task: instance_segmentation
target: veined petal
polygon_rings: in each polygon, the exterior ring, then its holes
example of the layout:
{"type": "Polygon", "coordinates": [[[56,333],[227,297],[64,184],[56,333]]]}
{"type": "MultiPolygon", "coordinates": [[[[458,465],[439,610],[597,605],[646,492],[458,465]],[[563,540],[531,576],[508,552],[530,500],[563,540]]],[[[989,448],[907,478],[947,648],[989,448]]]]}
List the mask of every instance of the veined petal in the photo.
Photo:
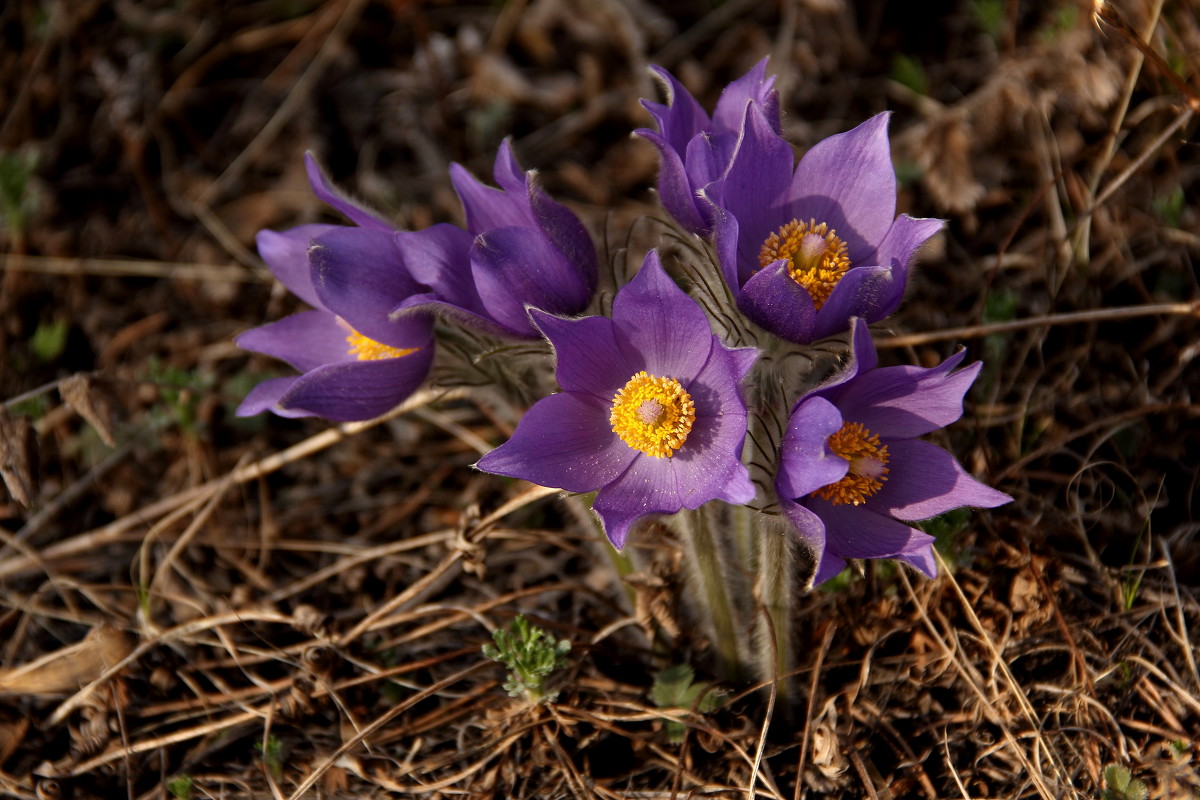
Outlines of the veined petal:
{"type": "Polygon", "coordinates": [[[330,312],[313,310],[295,314],[267,325],[252,329],[237,336],[234,342],[241,348],[281,359],[300,371],[305,372],[325,364],[354,360],[347,341],[350,331],[330,312]]]}
{"type": "Polygon", "coordinates": [[[706,315],[695,302],[666,275],[656,251],[651,250],[647,255],[639,272],[618,292],[613,305],[612,318],[627,340],[635,346],[645,360],[645,369],[654,376],[674,378],[683,382],[695,377],[708,360],[714,340],[706,315]]]}
{"type": "Polygon", "coordinates": [[[407,343],[393,342],[397,334],[396,324],[389,319],[390,311],[405,298],[418,292],[420,288],[410,276],[395,245],[393,231],[379,231],[362,228],[338,228],[315,239],[309,253],[313,267],[316,290],[324,306],[345,320],[358,332],[378,342],[404,347],[407,343]]]}
{"type": "Polygon", "coordinates": [[[489,231],[477,237],[471,251],[471,267],[482,304],[491,317],[517,335],[533,338],[537,334],[528,317],[527,308],[532,307],[555,313],[576,313],[590,301],[591,290],[573,264],[569,263],[540,231],[527,227],[507,227],[489,231]]]}
{"type": "Polygon", "coordinates": [[[288,290],[315,308],[323,308],[313,284],[312,272],[308,256],[308,250],[312,239],[340,226],[320,224],[298,226],[283,232],[260,230],[256,236],[256,243],[259,254],[275,276],[288,290]]]}
{"type": "Polygon", "coordinates": [[[530,313],[535,325],[554,347],[556,358],[556,374],[559,385],[566,391],[593,395],[598,401],[611,403],[615,395],[633,375],[646,368],[644,360],[639,356],[631,360],[627,353],[633,347],[623,346],[618,341],[622,335],[616,328],[612,320],[605,317],[593,316],[580,319],[565,319],[534,309],[530,313]]]}
{"type": "Polygon", "coordinates": [[[820,517],[826,528],[826,551],[843,558],[890,558],[902,554],[910,554],[919,549],[932,546],[933,537],[892,518],[871,510],[871,502],[859,506],[849,505],[836,506],[818,498],[809,498],[805,505],[820,517]]]}
{"type": "Polygon", "coordinates": [[[914,438],[944,427],[958,420],[963,412],[963,397],[974,381],[982,364],[976,362],[957,372],[951,372],[964,358],[966,350],[961,350],[937,367],[927,369],[913,366],[897,366],[870,370],[828,397],[838,405],[846,419],[859,422],[884,438],[914,438]]]}
{"type": "Polygon", "coordinates": [[[816,314],[813,332],[814,339],[819,339],[847,330],[851,317],[862,317],[867,322],[876,322],[885,316],[883,309],[897,306],[904,290],[904,282],[891,267],[865,266],[850,269],[836,285],[826,302],[816,314]]]}
{"type": "Polygon", "coordinates": [[[960,464],[947,452],[934,444],[919,440],[896,440],[887,443],[893,467],[879,493],[867,501],[870,506],[885,511],[897,519],[910,521],[928,519],[955,508],[966,507],[993,508],[1012,501],[1010,496],[986,486],[965,473],[960,464]]]}
{"type": "Polygon", "coordinates": [[[529,180],[530,206],[542,233],[556,249],[572,276],[569,282],[584,297],[575,310],[580,309],[587,304],[595,290],[597,282],[597,256],[589,234],[576,215],[564,206],[553,200],[537,186],[535,181],[529,180]]]}
{"type": "Polygon", "coordinates": [[[878,248],[895,219],[896,181],[887,133],[888,112],[877,115],[848,132],[828,137],[815,145],[804,155],[796,169],[788,192],[790,213],[787,217],[827,223],[848,246],[848,255],[853,263],[860,263],[878,248]]]}
{"type": "Polygon", "coordinates": [[[780,260],[765,267],[757,272],[745,283],[737,300],[739,307],[747,317],[761,327],[788,341],[805,344],[813,341],[817,312],[812,298],[808,291],[791,278],[787,270],[786,262],[780,260]]]}
{"type": "MultiPolygon", "coordinates": [[[[883,266],[901,270],[905,276],[917,249],[944,227],[944,220],[929,218],[914,218],[902,213],[894,221],[875,252],[866,256],[863,263],[883,266]]],[[[890,314],[893,309],[889,309],[885,313],[890,314]]]]}
{"type": "Polygon", "coordinates": [[[608,420],[609,408],[597,398],[571,392],[563,392],[539,400],[522,418],[510,440],[484,456],[476,465],[482,471],[523,479],[541,485],[577,492],[595,491],[618,477],[639,454],[630,448],[611,431],[608,420]]]}
{"type": "Polygon", "coordinates": [[[330,183],[311,152],[306,152],[305,157],[306,169],[313,192],[320,200],[333,208],[363,228],[384,231],[391,231],[395,229],[374,212],[348,197],[330,183]]]}
{"type": "Polygon", "coordinates": [[[393,237],[402,262],[415,281],[431,288],[444,301],[478,312],[482,309],[469,267],[470,249],[475,238],[465,230],[447,223],[439,223],[418,232],[400,231],[393,237]]]}
{"type": "Polygon", "coordinates": [[[358,421],[371,419],[389,411],[409,397],[424,381],[432,361],[433,347],[426,347],[405,357],[343,363],[321,366],[299,377],[278,399],[274,410],[285,415],[298,412],[320,416],[335,421],[358,421]]]}
{"type": "Polygon", "coordinates": [[[775,484],[780,496],[790,499],[802,498],[823,487],[840,481],[849,470],[849,461],[834,454],[828,446],[828,438],[840,429],[843,423],[842,416],[834,405],[821,397],[813,397],[801,402],[792,413],[780,449],[780,462],[775,484]]]}

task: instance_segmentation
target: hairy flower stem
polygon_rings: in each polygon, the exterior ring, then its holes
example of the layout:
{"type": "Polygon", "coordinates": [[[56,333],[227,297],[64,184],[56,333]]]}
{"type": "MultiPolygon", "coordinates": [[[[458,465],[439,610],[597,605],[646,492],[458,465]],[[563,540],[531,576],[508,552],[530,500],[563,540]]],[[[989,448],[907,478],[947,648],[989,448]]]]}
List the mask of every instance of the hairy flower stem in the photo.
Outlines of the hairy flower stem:
{"type": "Polygon", "coordinates": [[[755,595],[761,607],[770,618],[771,625],[758,625],[754,643],[754,661],[757,677],[764,681],[775,680],[780,707],[786,708],[790,706],[792,679],[789,674],[794,668],[795,657],[792,637],[793,613],[795,598],[794,578],[796,569],[793,538],[788,525],[782,518],[764,516],[758,530],[759,553],[755,595]]]}
{"type": "Polygon", "coordinates": [[[744,671],[741,659],[742,648],[728,590],[729,580],[723,566],[724,561],[714,534],[713,524],[717,509],[716,503],[709,503],[696,510],[683,510],[674,518],[683,538],[683,550],[688,566],[687,577],[699,605],[699,616],[707,634],[715,647],[723,675],[727,680],[740,681],[744,671]]]}

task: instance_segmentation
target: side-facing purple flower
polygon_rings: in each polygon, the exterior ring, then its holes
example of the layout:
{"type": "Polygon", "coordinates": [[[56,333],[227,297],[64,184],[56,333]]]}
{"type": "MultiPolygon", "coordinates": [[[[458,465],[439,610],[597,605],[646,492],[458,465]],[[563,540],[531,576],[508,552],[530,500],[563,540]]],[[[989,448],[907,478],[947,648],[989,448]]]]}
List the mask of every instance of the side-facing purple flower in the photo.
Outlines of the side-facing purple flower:
{"type": "Polygon", "coordinates": [[[612,316],[566,319],[533,310],[534,321],[555,349],[558,381],[563,391],[538,401],[523,417],[511,439],[485,456],[476,464],[482,470],[580,493],[598,491],[593,506],[614,546],[623,547],[631,524],[647,514],[671,514],[717,498],[732,503],[748,503],[756,493],[740,457],[747,429],[746,408],[738,386],[757,357],[752,349],[726,349],[711,332],[706,315],[663,271],[656,251],[649,252],[639,273],[615,295],[612,316]]]}
{"type": "Polygon", "coordinates": [[[237,415],[246,416],[268,410],[285,417],[319,416],[338,421],[366,420],[384,413],[403,401],[426,379],[433,357],[432,324],[425,314],[391,322],[388,312],[405,297],[424,290],[410,275],[393,240],[394,230],[373,213],[334,191],[310,155],[306,157],[310,180],[318,197],[359,225],[355,227],[321,224],[300,226],[283,232],[260,231],[257,237],[259,252],[277,278],[292,292],[315,308],[238,335],[236,342],[240,347],[282,359],[303,374],[271,379],[258,384],[238,407],[237,415]]]}
{"type": "Polygon", "coordinates": [[[707,234],[713,223],[711,210],[697,199],[697,192],[724,174],[739,140],[747,104],[756,105],[777,136],[781,129],[778,91],[773,90],[774,76],[766,76],[766,57],[743,76],[732,82],[723,90],[711,118],[694,98],[670,72],[659,66],[650,67],[664,84],[668,101],[666,105],[645,100],[641,102],[657,123],[658,132],[643,128],[633,132],[652,142],[660,151],[659,194],[664,208],[686,229],[694,233],[707,234]]]}
{"type": "Polygon", "coordinates": [[[722,271],[742,311],[758,325],[787,340],[803,344],[846,330],[853,316],[875,322],[894,312],[902,299],[910,263],[917,248],[941,228],[941,220],[896,216],[896,181],[887,133],[888,113],[881,113],[848,132],[829,137],[812,147],[793,170],[794,153],[757,106],[750,103],[728,171],[703,192],[714,214],[713,234],[722,271]]]}
{"type": "Polygon", "coordinates": [[[398,232],[395,239],[415,278],[433,290],[407,299],[393,310],[398,317],[416,310],[433,310],[495,334],[535,339],[540,335],[528,317],[528,307],[559,314],[573,314],[582,311],[590,301],[597,284],[597,257],[589,235],[579,219],[538,187],[532,174],[521,171],[507,139],[500,147],[494,165],[494,178],[500,189],[485,186],[460,165],[453,163],[449,172],[466,214],[467,230],[443,223],[418,234],[398,232]]]}
{"type": "Polygon", "coordinates": [[[958,420],[963,412],[962,398],[978,374],[981,361],[954,372],[966,353],[958,352],[939,366],[927,369],[909,366],[879,368],[866,322],[856,318],[852,323],[852,358],[846,369],[829,382],[802,397],[792,411],[782,444],[776,487],[783,510],[800,537],[813,551],[818,563],[814,585],[833,577],[844,567],[846,558],[894,558],[911,564],[930,577],[937,575],[931,536],[907,525],[964,506],[991,508],[1010,502],[1012,498],[975,480],[942,448],[916,438],[958,420]]]}

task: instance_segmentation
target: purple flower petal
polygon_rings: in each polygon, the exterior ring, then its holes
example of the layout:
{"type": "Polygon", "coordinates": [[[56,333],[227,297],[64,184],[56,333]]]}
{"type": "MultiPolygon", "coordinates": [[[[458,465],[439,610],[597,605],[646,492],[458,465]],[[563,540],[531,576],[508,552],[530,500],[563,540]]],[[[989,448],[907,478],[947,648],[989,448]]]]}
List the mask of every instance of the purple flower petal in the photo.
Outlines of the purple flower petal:
{"type": "Polygon", "coordinates": [[[1011,501],[1011,496],[986,486],[965,473],[961,466],[949,453],[937,446],[921,440],[899,440],[888,443],[890,460],[894,465],[878,494],[870,500],[872,506],[883,510],[900,520],[911,521],[928,519],[960,507],[974,507],[993,508],[1011,501]]]}
{"type": "Polygon", "coordinates": [[[350,199],[332,185],[324,174],[312,153],[305,153],[305,162],[310,183],[314,193],[320,200],[338,211],[361,227],[374,230],[391,232],[394,228],[376,214],[358,203],[350,199]]]}
{"type": "Polygon", "coordinates": [[[737,130],[744,118],[745,109],[748,104],[758,105],[762,110],[763,116],[776,134],[781,133],[780,109],[778,93],[773,89],[775,75],[766,76],[766,69],[768,58],[764,57],[744,75],[727,85],[719,99],[713,114],[712,125],[714,130],[737,130]]]}
{"type": "Polygon", "coordinates": [[[890,558],[902,553],[910,554],[924,547],[932,547],[933,537],[892,518],[871,510],[869,505],[833,505],[821,498],[810,498],[805,505],[822,519],[826,533],[826,552],[845,558],[890,558]]]}
{"type": "Polygon", "coordinates": [[[560,254],[540,231],[526,227],[509,227],[492,230],[478,236],[471,250],[471,264],[477,290],[488,315],[516,335],[533,338],[538,334],[528,319],[527,307],[533,307],[554,313],[572,313],[580,311],[590,300],[591,289],[580,282],[578,270],[560,254]]]}
{"type": "MultiPolygon", "coordinates": [[[[686,230],[699,233],[708,229],[709,225],[702,214],[694,193],[693,181],[688,172],[681,154],[684,150],[676,150],[660,135],[647,129],[636,129],[634,133],[648,140],[658,148],[660,155],[660,164],[657,187],[660,201],[669,214],[677,220],[686,230]]],[[[695,142],[706,142],[705,137],[697,135],[695,142]]],[[[690,151],[691,145],[685,145],[690,151]]],[[[706,171],[711,172],[711,166],[706,171]]]]}
{"type": "Polygon", "coordinates": [[[895,219],[896,182],[887,133],[888,113],[881,113],[849,131],[826,138],[812,147],[797,166],[788,191],[790,213],[787,217],[827,223],[848,246],[848,255],[853,263],[859,263],[878,248],[895,219]]]}
{"type": "Polygon", "coordinates": [[[779,471],[775,482],[778,493],[789,500],[802,498],[823,487],[840,481],[849,470],[849,461],[834,454],[829,448],[827,442],[829,436],[838,431],[843,423],[842,416],[834,405],[821,397],[812,397],[800,403],[792,414],[782,442],[779,471]]]}
{"type": "Polygon", "coordinates": [[[294,417],[309,416],[313,415],[303,412],[284,412],[278,408],[274,408],[282,395],[298,380],[299,376],[289,376],[269,379],[261,382],[250,391],[236,410],[235,414],[240,417],[248,417],[270,410],[283,416],[294,417]]]}
{"type": "Polygon", "coordinates": [[[639,272],[618,294],[614,302],[612,316],[617,325],[644,357],[647,371],[652,375],[672,378],[684,382],[695,376],[708,360],[715,342],[706,315],[664,272],[657,252],[652,250],[647,255],[639,272]]]}
{"type": "Polygon", "coordinates": [[[451,180],[463,206],[468,230],[477,233],[503,227],[516,226],[534,227],[536,223],[529,205],[528,197],[524,193],[514,196],[499,189],[487,186],[478,180],[465,168],[456,163],[450,166],[451,180]]]}
{"type": "Polygon", "coordinates": [[[963,413],[963,397],[975,379],[982,365],[979,361],[957,372],[951,372],[963,359],[965,351],[961,350],[937,367],[927,369],[910,366],[898,366],[871,370],[829,397],[838,405],[846,419],[860,423],[885,439],[914,438],[944,427],[958,420],[963,413]]]}
{"type": "Polygon", "coordinates": [[[394,240],[402,261],[415,281],[431,288],[444,301],[481,314],[482,308],[468,265],[474,236],[462,229],[446,223],[440,223],[415,233],[404,231],[395,233],[394,240]]]}
{"type": "Polygon", "coordinates": [[[479,469],[573,492],[588,492],[597,490],[620,476],[640,453],[630,448],[610,431],[608,404],[588,395],[564,392],[541,399],[523,416],[510,440],[484,456],[476,465],[479,469]]]}
{"type": "Polygon", "coordinates": [[[817,312],[812,335],[815,340],[847,330],[851,317],[862,317],[868,322],[876,322],[884,317],[883,309],[890,305],[895,308],[904,289],[904,281],[898,280],[891,267],[857,267],[849,270],[837,284],[821,309],[817,312]]]}
{"type": "Polygon", "coordinates": [[[876,318],[868,317],[869,321],[877,321],[893,313],[900,303],[913,257],[919,247],[943,227],[944,222],[938,219],[914,218],[902,213],[893,223],[876,251],[864,258],[864,264],[873,264],[892,268],[895,273],[893,296],[887,301],[879,304],[876,318]]]}
{"type": "Polygon", "coordinates": [[[611,319],[596,316],[579,319],[565,319],[533,309],[531,315],[536,326],[553,346],[556,356],[556,373],[559,385],[566,391],[590,394],[600,401],[611,403],[616,394],[632,376],[645,368],[644,358],[629,345],[622,345],[618,340],[624,335],[619,333],[611,319]],[[626,352],[635,352],[633,359],[626,352]]]}
{"type": "Polygon", "coordinates": [[[303,373],[324,364],[355,360],[350,354],[347,339],[351,332],[332,314],[326,311],[314,310],[295,314],[270,324],[246,331],[234,339],[238,347],[281,359],[303,373]]]}
{"type": "Polygon", "coordinates": [[[308,249],[312,239],[339,227],[321,224],[299,226],[283,232],[263,230],[256,235],[256,242],[259,253],[277,279],[291,292],[315,308],[323,308],[314,287],[308,253],[308,249]]]}
{"type": "Polygon", "coordinates": [[[711,120],[703,108],[678,80],[668,70],[652,64],[651,70],[663,82],[668,101],[666,105],[643,100],[642,104],[656,121],[665,143],[676,152],[682,154],[693,137],[709,128],[711,120]]]}
{"type": "Polygon", "coordinates": [[[788,341],[809,344],[813,339],[817,313],[811,295],[790,276],[785,261],[780,260],[758,271],[744,285],[738,300],[738,306],[749,319],[761,327],[788,341]]]}
{"type": "Polygon", "coordinates": [[[319,367],[300,376],[277,401],[276,413],[302,412],[337,421],[358,421],[371,419],[389,411],[409,397],[425,379],[432,361],[433,348],[426,347],[406,357],[332,364],[319,367]]]}

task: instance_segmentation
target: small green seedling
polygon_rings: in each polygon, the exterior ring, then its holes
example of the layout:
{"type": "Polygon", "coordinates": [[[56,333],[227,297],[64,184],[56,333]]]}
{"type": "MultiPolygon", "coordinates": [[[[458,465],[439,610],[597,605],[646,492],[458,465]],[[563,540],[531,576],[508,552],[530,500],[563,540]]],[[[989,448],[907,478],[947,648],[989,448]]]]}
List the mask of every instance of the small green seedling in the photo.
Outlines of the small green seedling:
{"type": "MultiPolygon", "coordinates": [[[[694,670],[688,665],[676,665],[666,669],[658,675],[651,689],[651,699],[660,708],[681,708],[706,713],[716,710],[720,706],[723,693],[711,688],[712,684],[694,682],[694,670]]],[[[686,729],[684,724],[678,720],[667,718],[666,727],[668,738],[671,743],[681,743],[686,729]]]]}
{"type": "Polygon", "coordinates": [[[168,780],[166,787],[168,792],[177,800],[189,800],[192,796],[193,780],[189,775],[183,774],[168,780]]]}
{"type": "Polygon", "coordinates": [[[1122,766],[1113,763],[1104,769],[1104,779],[1107,787],[1101,791],[1101,800],[1146,800],[1148,793],[1146,785],[1141,781],[1133,778],[1129,770],[1122,766]]]}
{"type": "Polygon", "coordinates": [[[558,692],[548,693],[544,690],[544,682],[553,671],[566,665],[566,657],[572,647],[568,640],[557,640],[519,614],[511,622],[508,629],[497,629],[493,634],[494,644],[485,644],[482,649],[486,657],[505,665],[508,670],[508,679],[503,686],[510,696],[516,697],[522,693],[532,703],[553,700],[558,692]]]}

